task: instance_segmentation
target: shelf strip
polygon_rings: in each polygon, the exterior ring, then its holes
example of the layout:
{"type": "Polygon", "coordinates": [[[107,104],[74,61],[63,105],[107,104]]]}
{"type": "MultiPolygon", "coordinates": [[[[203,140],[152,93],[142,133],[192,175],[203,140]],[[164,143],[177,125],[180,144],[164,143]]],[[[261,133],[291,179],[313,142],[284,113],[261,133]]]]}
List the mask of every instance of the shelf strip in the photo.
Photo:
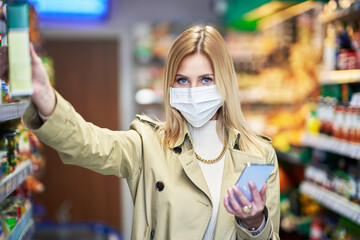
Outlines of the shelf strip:
{"type": "Polygon", "coordinates": [[[301,165],[303,164],[298,154],[294,153],[289,153],[283,152],[279,150],[275,149],[277,156],[278,159],[281,160],[285,161],[292,164],[301,165]]]}
{"type": "Polygon", "coordinates": [[[353,83],[360,82],[360,71],[359,69],[356,69],[352,70],[339,70],[329,71],[325,71],[320,74],[320,83],[323,84],[340,84],[353,83]]]}
{"type": "Polygon", "coordinates": [[[13,173],[11,173],[3,179],[1,180],[0,185],[0,202],[2,201],[14,191],[26,178],[26,177],[32,173],[32,164],[31,160],[26,160],[18,165],[13,173]]]}
{"type": "Polygon", "coordinates": [[[300,192],[301,192],[311,197],[322,205],[342,216],[343,216],[360,225],[360,206],[335,193],[310,182],[305,181],[300,184],[300,192]]]}
{"type": "Polygon", "coordinates": [[[337,20],[346,21],[353,21],[359,19],[360,10],[360,6],[358,3],[356,6],[356,4],[351,7],[347,9],[339,10],[329,15],[323,14],[320,15],[319,18],[324,24],[332,22],[337,20]]]}
{"type": "Polygon", "coordinates": [[[21,117],[28,106],[30,102],[28,101],[24,102],[14,103],[4,104],[0,104],[0,122],[8,121],[9,120],[16,119],[21,117]]]}
{"type": "Polygon", "coordinates": [[[360,160],[360,144],[338,139],[324,135],[320,134],[316,135],[312,135],[312,134],[307,133],[302,136],[302,144],[311,147],[341,155],[360,160]]]}

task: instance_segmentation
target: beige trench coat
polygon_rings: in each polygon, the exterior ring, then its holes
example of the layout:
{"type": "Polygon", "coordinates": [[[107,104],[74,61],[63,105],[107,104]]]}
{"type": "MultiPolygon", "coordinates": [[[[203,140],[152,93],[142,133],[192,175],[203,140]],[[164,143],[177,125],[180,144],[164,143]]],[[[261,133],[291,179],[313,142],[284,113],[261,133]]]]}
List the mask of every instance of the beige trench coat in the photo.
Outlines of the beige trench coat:
{"type": "MultiPolygon", "coordinates": [[[[129,131],[111,131],[107,129],[103,129],[85,121],[73,108],[73,107],[56,92],[57,104],[54,113],[42,126],[36,108],[31,103],[23,117],[25,125],[35,133],[44,143],[57,150],[63,162],[84,167],[105,175],[114,175],[127,179],[134,205],[134,213],[132,235],[132,239],[187,240],[197,239],[201,240],[209,222],[213,209],[210,192],[190,143],[188,130],[171,148],[164,150],[155,132],[156,123],[150,119],[139,115],[132,123],[129,131]]],[[[230,130],[229,135],[229,145],[226,152],[224,170],[222,182],[220,203],[214,238],[219,240],[236,239],[278,239],[280,213],[279,180],[277,160],[274,150],[269,144],[265,151],[265,158],[261,158],[238,149],[239,133],[230,130]],[[265,229],[255,237],[236,223],[235,217],[227,212],[223,204],[224,195],[228,187],[233,186],[241,174],[247,162],[253,163],[272,164],[276,166],[268,181],[266,210],[265,214],[267,218],[265,229]]]]}

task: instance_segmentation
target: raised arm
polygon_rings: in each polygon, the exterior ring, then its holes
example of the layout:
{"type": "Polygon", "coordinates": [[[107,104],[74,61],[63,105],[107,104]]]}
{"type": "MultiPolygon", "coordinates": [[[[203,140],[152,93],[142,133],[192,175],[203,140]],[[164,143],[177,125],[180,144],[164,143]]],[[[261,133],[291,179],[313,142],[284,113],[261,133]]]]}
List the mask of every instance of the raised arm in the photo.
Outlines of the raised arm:
{"type": "Polygon", "coordinates": [[[56,97],[52,87],[50,83],[48,75],[46,70],[40,58],[36,53],[34,48],[32,44],[30,46],[30,53],[32,61],[32,78],[33,88],[34,92],[31,98],[33,103],[35,104],[40,114],[46,117],[50,116],[53,112],[55,108],[56,104],[56,97]]]}

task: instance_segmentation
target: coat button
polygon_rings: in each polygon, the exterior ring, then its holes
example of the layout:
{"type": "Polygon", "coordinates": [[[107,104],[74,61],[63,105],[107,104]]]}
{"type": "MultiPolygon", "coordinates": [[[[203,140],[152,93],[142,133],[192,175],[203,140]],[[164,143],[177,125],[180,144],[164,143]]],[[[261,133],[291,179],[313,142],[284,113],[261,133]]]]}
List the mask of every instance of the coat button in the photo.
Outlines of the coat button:
{"type": "Polygon", "coordinates": [[[173,150],[175,153],[180,154],[182,151],[181,147],[175,147],[173,150]]]}
{"type": "Polygon", "coordinates": [[[164,183],[162,181],[158,181],[155,185],[155,187],[158,191],[162,191],[164,188],[164,183]]]}
{"type": "Polygon", "coordinates": [[[151,237],[150,235],[151,239],[154,239],[155,233],[155,231],[153,229],[151,232],[151,237]]]}

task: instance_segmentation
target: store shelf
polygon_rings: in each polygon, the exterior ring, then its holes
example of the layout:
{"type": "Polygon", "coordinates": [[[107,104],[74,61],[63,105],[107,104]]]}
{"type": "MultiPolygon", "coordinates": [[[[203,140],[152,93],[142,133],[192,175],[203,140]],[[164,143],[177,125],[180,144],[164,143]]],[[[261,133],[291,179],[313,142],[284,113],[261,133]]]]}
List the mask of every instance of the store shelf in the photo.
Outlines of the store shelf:
{"type": "Polygon", "coordinates": [[[30,239],[34,232],[35,225],[32,217],[32,207],[30,207],[23,215],[10,233],[6,240],[21,240],[30,239]]]}
{"type": "Polygon", "coordinates": [[[263,31],[273,27],[282,23],[289,19],[311,10],[322,7],[322,4],[314,1],[307,1],[300,3],[281,11],[276,12],[276,13],[269,16],[265,17],[258,21],[258,27],[260,31],[263,31]]]}
{"type": "Polygon", "coordinates": [[[278,159],[292,164],[299,165],[303,165],[303,164],[298,154],[290,152],[282,152],[278,150],[275,150],[278,159]]]}
{"type": "Polygon", "coordinates": [[[335,12],[330,15],[320,15],[320,19],[323,23],[327,23],[339,20],[340,21],[359,20],[360,18],[360,4],[356,4],[358,5],[353,5],[353,6],[347,9],[341,10],[335,12]]]}
{"type": "Polygon", "coordinates": [[[22,240],[32,240],[35,233],[35,224],[33,219],[30,219],[27,225],[26,225],[24,230],[20,235],[19,239],[22,240]]]}
{"type": "Polygon", "coordinates": [[[302,136],[302,143],[303,145],[315,148],[329,152],[356,159],[360,160],[360,144],[350,142],[319,134],[318,135],[314,135],[307,133],[302,136]]]}
{"type": "Polygon", "coordinates": [[[300,184],[300,192],[301,192],[311,197],[322,205],[331,210],[344,217],[345,217],[358,224],[360,224],[360,206],[350,201],[331,191],[325,189],[315,184],[305,181],[300,184]]]}
{"type": "Polygon", "coordinates": [[[290,91],[285,91],[274,93],[276,92],[270,92],[265,89],[266,88],[259,87],[258,87],[250,89],[244,90],[243,89],[239,90],[240,99],[242,104],[273,105],[280,105],[287,106],[292,105],[300,101],[303,101],[301,97],[295,99],[293,95],[290,91]]]}
{"type": "Polygon", "coordinates": [[[8,196],[24,181],[26,177],[32,173],[32,164],[31,160],[26,160],[18,165],[13,173],[10,174],[0,181],[0,202],[2,201],[8,196]]]}
{"type": "Polygon", "coordinates": [[[0,107],[0,122],[2,122],[14,119],[19,118],[21,117],[28,106],[29,105],[29,101],[25,102],[22,102],[5,104],[1,104],[0,107]]]}
{"type": "Polygon", "coordinates": [[[320,76],[320,83],[323,84],[342,84],[360,82],[360,69],[356,69],[352,70],[342,70],[326,71],[321,73],[320,76]]]}

